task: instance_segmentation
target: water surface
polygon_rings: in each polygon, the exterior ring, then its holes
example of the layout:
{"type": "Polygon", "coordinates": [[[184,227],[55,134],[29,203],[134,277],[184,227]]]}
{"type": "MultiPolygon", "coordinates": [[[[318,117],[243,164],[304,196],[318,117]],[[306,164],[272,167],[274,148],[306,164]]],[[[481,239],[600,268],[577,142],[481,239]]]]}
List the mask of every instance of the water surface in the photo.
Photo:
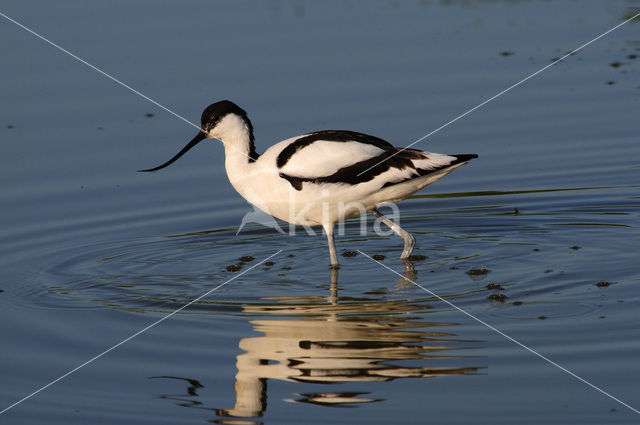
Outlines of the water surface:
{"type": "MultiPolygon", "coordinates": [[[[251,222],[237,234],[243,215],[253,211],[225,179],[222,148],[214,142],[201,145],[170,168],[150,175],[134,172],[168,159],[194,135],[195,129],[4,19],[0,28],[3,49],[0,128],[2,162],[0,272],[1,338],[0,409],[8,406],[214,288],[214,292],[1,415],[1,423],[477,423],[638,423],[637,414],[438,299],[438,295],[638,410],[639,292],[640,147],[637,115],[640,99],[638,22],[628,24],[415,146],[440,153],[479,153],[479,158],[401,204],[401,223],[419,241],[411,267],[400,263],[401,239],[361,233],[356,219],[336,241],[342,267],[337,275],[329,271],[325,236],[285,235],[251,222]],[[357,252],[374,257],[396,274],[357,252]]],[[[248,111],[256,130],[258,150],[304,131],[345,128],[376,135],[402,146],[410,143],[621,22],[638,4],[632,1],[555,1],[338,2],[220,3],[5,2],[1,11],[192,121],[213,101],[230,98],[248,111]]]]}

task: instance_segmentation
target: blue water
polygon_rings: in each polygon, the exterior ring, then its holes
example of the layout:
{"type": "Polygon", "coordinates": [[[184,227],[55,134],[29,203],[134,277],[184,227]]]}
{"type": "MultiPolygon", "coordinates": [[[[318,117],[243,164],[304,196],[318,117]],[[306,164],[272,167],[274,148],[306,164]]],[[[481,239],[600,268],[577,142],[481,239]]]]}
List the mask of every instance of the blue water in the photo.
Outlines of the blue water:
{"type": "MultiPolygon", "coordinates": [[[[638,248],[640,244],[640,154],[638,112],[640,105],[640,23],[629,23],[415,145],[442,153],[477,153],[480,157],[400,205],[402,226],[417,237],[413,269],[400,263],[401,239],[361,233],[356,219],[336,241],[342,268],[332,277],[324,235],[284,235],[253,222],[236,235],[244,214],[254,211],[226,181],[223,150],[215,141],[202,144],[168,169],[150,175],[134,172],[165,161],[195,135],[195,128],[1,17],[0,107],[0,222],[0,411],[97,356],[94,360],[0,415],[0,423],[259,423],[636,424],[640,407],[638,392],[640,337],[638,248]],[[213,289],[209,295],[104,354],[112,347],[213,289]],[[600,389],[595,389],[500,334],[498,330],[600,389]]],[[[640,6],[635,1],[491,1],[222,3],[218,2],[8,2],[0,11],[192,122],[208,104],[227,97],[247,110],[256,130],[258,152],[284,138],[319,129],[349,129],[379,136],[397,145],[407,145],[623,21],[640,6]]]]}

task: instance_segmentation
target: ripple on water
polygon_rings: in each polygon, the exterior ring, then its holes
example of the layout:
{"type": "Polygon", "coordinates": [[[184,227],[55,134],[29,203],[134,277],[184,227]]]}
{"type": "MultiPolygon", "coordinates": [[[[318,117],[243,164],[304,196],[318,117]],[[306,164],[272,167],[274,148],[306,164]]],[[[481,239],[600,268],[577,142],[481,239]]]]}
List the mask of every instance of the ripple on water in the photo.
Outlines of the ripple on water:
{"type": "MultiPolygon", "coordinates": [[[[234,243],[226,240],[226,236],[197,235],[185,235],[180,237],[170,237],[141,240],[105,240],[81,246],[69,246],[64,249],[57,249],[30,260],[30,264],[37,265],[24,273],[25,284],[11,291],[15,303],[32,308],[80,309],[114,308],[140,312],[153,311],[172,311],[233,277],[239,271],[257,261],[253,257],[244,256],[234,259],[227,245],[234,243]]],[[[224,306],[219,302],[213,303],[202,300],[190,310],[210,309],[228,311],[237,310],[240,303],[252,298],[251,294],[243,293],[239,300],[224,306]]],[[[225,287],[216,292],[216,299],[224,298],[225,287]]]]}
{"type": "MultiPolygon", "coordinates": [[[[54,250],[42,251],[36,257],[23,261],[25,284],[10,292],[18,304],[38,308],[75,309],[115,308],[141,312],[152,311],[172,311],[236,275],[293,240],[261,226],[249,226],[237,238],[234,229],[223,228],[157,238],[99,240],[74,246],[65,240],[54,250]]],[[[607,203],[608,209],[591,199],[586,207],[584,194],[593,190],[602,197],[601,188],[541,191],[535,197],[519,198],[520,193],[508,193],[509,202],[495,203],[507,195],[491,193],[464,194],[464,207],[458,204],[459,194],[437,196],[456,201],[425,210],[432,213],[405,218],[408,229],[421,236],[420,230],[430,233],[423,249],[416,250],[417,266],[421,268],[443,265],[452,270],[458,265],[474,280],[486,277],[492,268],[483,265],[500,264],[500,258],[490,255],[496,248],[496,243],[526,243],[534,245],[547,241],[567,233],[560,224],[571,224],[578,214],[606,223],[627,220],[629,214],[637,211],[637,206],[629,202],[607,203]],[[556,193],[561,193],[564,208],[551,208],[557,200],[556,193]],[[487,223],[495,220],[491,238],[487,237],[487,223]],[[540,201],[545,203],[547,211],[533,212],[540,201]],[[546,229],[542,235],[531,235],[531,228],[546,229]],[[475,207],[469,207],[467,195],[475,195],[475,207]],[[419,252],[433,254],[433,264],[423,261],[430,257],[419,252]],[[514,214],[512,204],[517,203],[522,213],[514,214]],[[472,254],[462,261],[458,253],[472,254]],[[626,214],[610,215],[612,209],[626,214]],[[567,212],[581,205],[582,210],[567,212]]],[[[296,266],[305,269],[303,277],[318,272],[326,275],[317,259],[318,253],[324,254],[326,247],[323,235],[310,236],[302,235],[295,242],[298,257],[280,256],[269,264],[260,265],[256,272],[271,272],[268,279],[259,279],[258,289],[225,297],[226,287],[216,291],[215,301],[201,300],[189,310],[237,311],[242,302],[257,302],[267,291],[260,292],[260,286],[275,285],[291,287],[296,266]]],[[[538,301],[515,305],[507,297],[500,307],[491,310],[491,314],[512,318],[565,317],[593,312],[590,304],[554,301],[547,303],[538,301]]],[[[394,236],[384,237],[371,234],[356,239],[345,237],[338,238],[338,247],[350,269],[358,269],[362,260],[347,248],[361,247],[388,259],[392,266],[399,246],[394,236]]],[[[545,259],[532,258],[531,250],[526,256],[514,246],[503,259],[519,258],[520,272],[538,267],[541,271],[548,269],[545,259]]],[[[347,232],[357,233],[358,223],[354,222],[347,232]]],[[[409,205],[418,208],[422,202],[414,199],[409,205]]],[[[451,289],[450,279],[445,279],[442,284],[451,289]]],[[[548,290],[554,288],[548,284],[539,289],[548,290]]],[[[571,257],[562,266],[571,266],[571,257]]],[[[587,255],[587,246],[579,255],[587,255]]],[[[464,288],[455,288],[457,292],[466,292],[464,288]]],[[[241,285],[242,278],[233,282],[241,285]]]]}
{"type": "Polygon", "coordinates": [[[549,319],[574,317],[588,315],[599,309],[598,304],[576,301],[532,301],[530,302],[515,302],[498,305],[486,311],[488,315],[499,318],[526,319],[538,319],[542,320],[549,319]]]}

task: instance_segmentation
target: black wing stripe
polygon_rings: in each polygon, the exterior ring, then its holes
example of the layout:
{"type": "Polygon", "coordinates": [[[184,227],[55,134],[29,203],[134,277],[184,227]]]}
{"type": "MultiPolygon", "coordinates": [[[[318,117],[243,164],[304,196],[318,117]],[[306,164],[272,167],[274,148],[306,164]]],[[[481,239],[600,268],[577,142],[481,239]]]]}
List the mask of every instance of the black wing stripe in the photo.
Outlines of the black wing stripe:
{"type": "Polygon", "coordinates": [[[331,175],[320,177],[311,178],[291,176],[284,173],[280,173],[280,177],[286,179],[292,186],[295,190],[302,191],[302,182],[309,182],[317,184],[326,183],[343,183],[353,185],[369,181],[381,174],[392,168],[402,169],[409,168],[415,171],[416,175],[394,182],[387,182],[381,187],[387,187],[430,174],[457,164],[466,162],[479,156],[475,154],[468,154],[450,155],[457,158],[450,163],[434,169],[422,169],[416,168],[411,160],[414,159],[425,159],[426,157],[421,151],[413,149],[407,149],[401,150],[394,147],[394,151],[386,152],[373,158],[356,163],[348,167],[343,168],[331,175]],[[401,151],[395,155],[392,154],[401,151]]]}
{"type": "Polygon", "coordinates": [[[352,141],[375,146],[386,151],[395,151],[395,148],[388,142],[379,138],[361,133],[344,130],[323,130],[310,133],[296,140],[281,151],[277,158],[276,164],[279,169],[285,166],[292,156],[301,149],[317,141],[325,141],[348,142],[352,141]]]}
{"type": "MultiPolygon", "coordinates": [[[[477,154],[459,154],[455,155],[449,155],[457,158],[449,164],[433,169],[417,169],[418,174],[422,177],[436,172],[443,169],[456,165],[460,163],[467,162],[472,159],[479,157],[477,154]]],[[[406,182],[412,180],[417,177],[410,177],[397,181],[391,182],[387,182],[381,187],[383,188],[406,182]]]]}
{"type": "MultiPolygon", "coordinates": [[[[401,170],[408,168],[414,171],[415,175],[403,181],[410,180],[419,176],[423,176],[458,163],[467,161],[478,155],[458,155],[455,160],[448,164],[437,169],[417,169],[411,161],[429,158],[421,151],[413,149],[407,149],[401,150],[395,147],[392,151],[387,151],[375,157],[365,160],[343,168],[332,174],[327,176],[310,178],[304,177],[291,176],[284,173],[280,173],[280,177],[287,179],[294,189],[301,190],[303,182],[311,182],[316,184],[327,183],[343,183],[353,185],[369,181],[373,179],[391,168],[395,168],[401,170]]],[[[397,181],[389,184],[396,184],[402,181],[397,181]]]]}

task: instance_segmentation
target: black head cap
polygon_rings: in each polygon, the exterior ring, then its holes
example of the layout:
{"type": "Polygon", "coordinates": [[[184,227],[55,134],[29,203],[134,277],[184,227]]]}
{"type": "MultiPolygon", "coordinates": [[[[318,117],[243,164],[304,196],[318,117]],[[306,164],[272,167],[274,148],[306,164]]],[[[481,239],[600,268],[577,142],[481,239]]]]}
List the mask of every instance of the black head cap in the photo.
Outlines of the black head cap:
{"type": "Polygon", "coordinates": [[[198,143],[208,137],[208,132],[215,127],[222,118],[230,114],[235,114],[241,117],[248,129],[250,139],[248,157],[250,162],[256,161],[259,156],[255,149],[253,127],[245,111],[229,100],[224,100],[209,105],[203,112],[201,118],[201,130],[181,151],[168,161],[161,165],[150,169],[138,170],[144,172],[152,172],[166,167],[174,162],[198,143]]]}
{"type": "Polygon", "coordinates": [[[205,126],[209,127],[207,130],[212,128],[225,116],[229,114],[235,114],[241,116],[245,121],[250,123],[246,111],[245,111],[234,103],[228,100],[223,100],[212,104],[205,108],[201,117],[201,124],[204,130],[205,126]]]}
{"type": "Polygon", "coordinates": [[[256,153],[254,141],[255,141],[253,126],[247,115],[246,111],[241,108],[234,103],[228,100],[223,100],[212,104],[205,108],[201,117],[201,126],[204,131],[207,132],[216,126],[219,121],[228,114],[235,114],[241,117],[249,129],[250,143],[250,150],[249,155],[250,161],[256,161],[259,155],[256,153]]]}

